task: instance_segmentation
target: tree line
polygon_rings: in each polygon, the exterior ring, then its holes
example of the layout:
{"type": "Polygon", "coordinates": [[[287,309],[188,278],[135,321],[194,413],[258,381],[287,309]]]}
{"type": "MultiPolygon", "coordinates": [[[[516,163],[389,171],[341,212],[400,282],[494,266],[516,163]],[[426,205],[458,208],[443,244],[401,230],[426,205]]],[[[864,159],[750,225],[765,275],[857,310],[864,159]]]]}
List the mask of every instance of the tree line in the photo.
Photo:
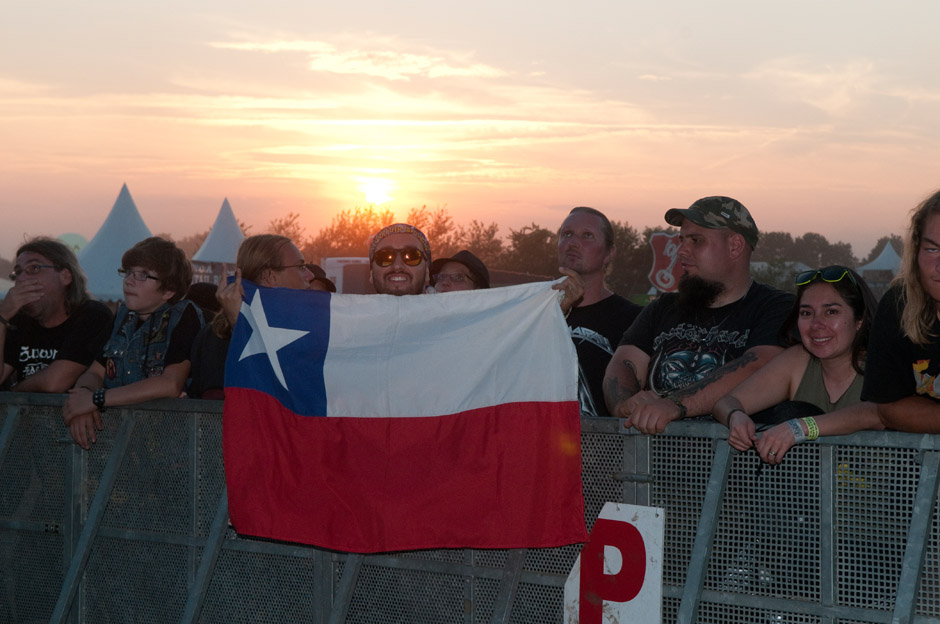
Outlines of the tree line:
{"type": "MultiPolygon", "coordinates": [[[[517,229],[510,228],[508,236],[501,238],[498,223],[473,220],[468,224],[456,224],[445,206],[434,208],[423,206],[410,210],[405,220],[422,230],[430,240],[434,257],[448,257],[462,249],[469,249],[490,268],[546,276],[558,276],[557,233],[534,222],[517,229]]],[[[799,262],[813,268],[837,264],[854,267],[868,263],[880,254],[885,245],[892,244],[900,255],[903,241],[898,235],[883,236],[863,259],[855,258],[850,244],[842,242],[830,243],[823,235],[811,232],[796,237],[786,232],[763,232],[752,259],[767,265],[754,271],[757,280],[793,291],[791,270],[787,262],[799,262]]],[[[366,257],[371,236],[381,228],[394,222],[394,213],[370,205],[344,210],[335,215],[330,223],[311,236],[300,223],[300,215],[294,212],[270,222],[265,231],[287,236],[297,243],[305,258],[316,263],[327,257],[366,257]]],[[[650,288],[648,277],[654,259],[647,241],[654,231],[676,232],[676,227],[645,228],[642,233],[623,220],[612,222],[617,253],[607,284],[612,290],[625,296],[645,294],[650,288]]],[[[207,230],[178,239],[177,244],[192,258],[209,234],[207,230]]],[[[12,262],[0,259],[0,270],[5,276],[12,267],[12,262]]],[[[241,227],[246,236],[251,234],[251,227],[242,222],[241,227]]],[[[172,240],[166,233],[159,235],[172,240]]]]}

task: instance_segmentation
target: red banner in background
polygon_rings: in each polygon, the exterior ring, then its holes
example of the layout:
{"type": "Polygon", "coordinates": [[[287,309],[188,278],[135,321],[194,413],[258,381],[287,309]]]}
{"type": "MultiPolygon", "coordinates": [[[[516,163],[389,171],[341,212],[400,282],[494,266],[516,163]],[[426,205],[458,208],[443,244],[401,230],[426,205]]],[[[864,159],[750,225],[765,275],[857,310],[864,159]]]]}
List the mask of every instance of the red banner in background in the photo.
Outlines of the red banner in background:
{"type": "Polygon", "coordinates": [[[681,267],[677,261],[677,254],[679,246],[679,233],[656,232],[651,235],[649,242],[653,255],[653,265],[648,277],[652,285],[661,292],[673,292],[677,289],[679,277],[681,276],[681,267]]]}

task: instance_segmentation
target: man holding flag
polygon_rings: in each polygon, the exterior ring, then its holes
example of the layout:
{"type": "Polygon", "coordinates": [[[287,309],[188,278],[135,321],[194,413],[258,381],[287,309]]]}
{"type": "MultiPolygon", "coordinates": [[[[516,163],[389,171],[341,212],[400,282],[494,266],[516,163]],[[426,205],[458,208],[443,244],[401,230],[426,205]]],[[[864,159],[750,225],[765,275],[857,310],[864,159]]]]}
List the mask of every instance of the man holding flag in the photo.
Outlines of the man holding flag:
{"type": "MultiPolygon", "coordinates": [[[[224,446],[231,519],[238,532],[356,552],[452,547],[501,548],[557,546],[586,540],[580,476],[580,428],[577,397],[577,359],[552,284],[540,283],[475,292],[470,297],[378,297],[258,288],[246,282],[240,320],[235,329],[226,367],[224,446]]],[[[413,294],[430,257],[429,248],[410,230],[378,234],[370,247],[374,284],[388,293],[413,294]],[[415,270],[380,271],[401,264],[415,270]]]]}

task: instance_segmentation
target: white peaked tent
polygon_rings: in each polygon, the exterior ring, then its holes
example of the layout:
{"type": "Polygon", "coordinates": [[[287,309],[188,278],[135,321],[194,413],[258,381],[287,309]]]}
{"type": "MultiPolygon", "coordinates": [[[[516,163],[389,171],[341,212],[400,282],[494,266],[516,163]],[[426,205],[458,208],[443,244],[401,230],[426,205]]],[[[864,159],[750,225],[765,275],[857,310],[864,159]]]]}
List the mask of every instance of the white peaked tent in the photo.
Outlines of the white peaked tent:
{"type": "Polygon", "coordinates": [[[90,242],[82,248],[77,256],[88,277],[89,291],[100,300],[118,300],[123,299],[122,281],[117,272],[121,265],[121,258],[125,251],[140,241],[151,236],[151,232],[144,222],[130,194],[126,184],[124,184],[107,218],[90,242]]]}
{"type": "Polygon", "coordinates": [[[234,215],[230,205],[226,197],[206,240],[191,259],[195,262],[235,264],[237,251],[244,235],[234,215]]]}
{"type": "Polygon", "coordinates": [[[879,256],[867,264],[858,268],[857,272],[864,276],[866,271],[891,271],[892,274],[896,274],[900,268],[901,260],[890,242],[884,246],[879,256]]]}

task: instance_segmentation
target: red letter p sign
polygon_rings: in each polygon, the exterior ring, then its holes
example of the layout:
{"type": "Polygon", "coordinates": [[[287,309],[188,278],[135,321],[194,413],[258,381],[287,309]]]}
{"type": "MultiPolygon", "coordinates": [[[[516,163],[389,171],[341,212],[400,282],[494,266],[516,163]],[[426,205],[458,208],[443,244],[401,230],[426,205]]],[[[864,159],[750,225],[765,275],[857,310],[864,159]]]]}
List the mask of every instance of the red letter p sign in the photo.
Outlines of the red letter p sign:
{"type": "Polygon", "coordinates": [[[664,527],[663,509],[607,503],[595,523],[588,543],[584,546],[565,587],[565,624],[603,624],[607,622],[641,621],[650,624],[661,621],[662,542],[664,527]]]}

